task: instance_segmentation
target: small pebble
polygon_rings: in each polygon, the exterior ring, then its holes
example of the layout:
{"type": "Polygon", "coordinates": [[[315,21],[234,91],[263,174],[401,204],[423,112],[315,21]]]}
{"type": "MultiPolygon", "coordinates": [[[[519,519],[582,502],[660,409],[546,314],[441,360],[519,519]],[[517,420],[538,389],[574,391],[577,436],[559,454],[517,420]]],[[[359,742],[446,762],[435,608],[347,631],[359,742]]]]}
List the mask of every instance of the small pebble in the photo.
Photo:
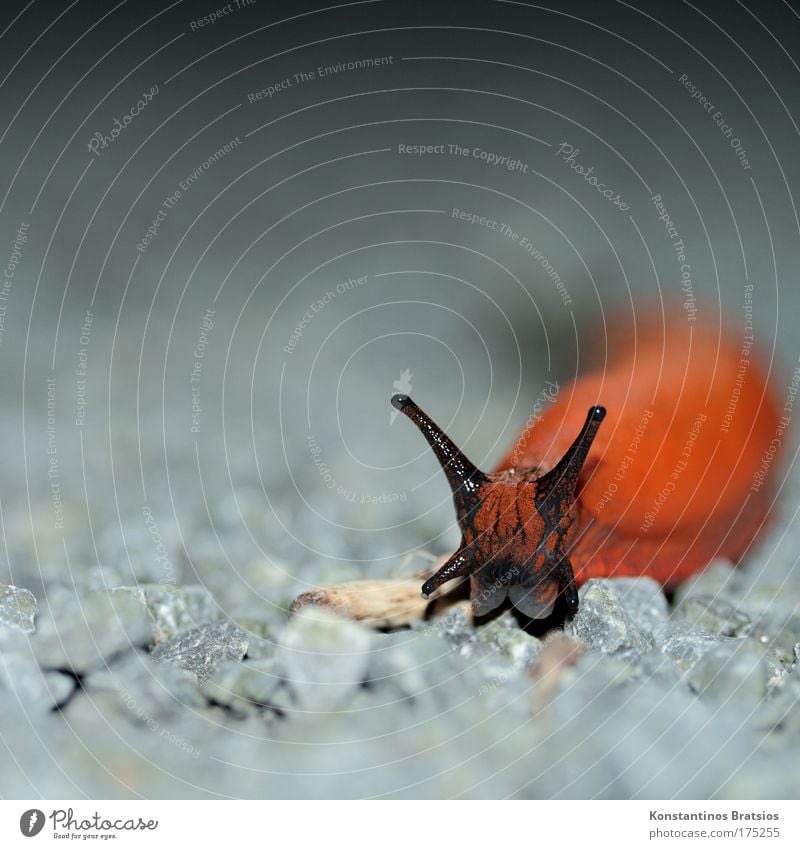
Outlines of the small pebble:
{"type": "Polygon", "coordinates": [[[626,649],[632,649],[643,652],[649,650],[653,643],[651,638],[634,622],[625,609],[612,582],[604,579],[592,579],[582,586],[579,592],[580,606],[575,618],[565,626],[565,633],[570,633],[583,642],[589,650],[608,653],[626,649]]]}
{"type": "Polygon", "coordinates": [[[230,622],[219,622],[198,627],[182,634],[170,641],[161,643],[154,648],[152,655],[153,660],[158,663],[172,662],[184,669],[195,673],[201,683],[206,681],[217,664],[224,659],[241,660],[248,648],[248,642],[245,632],[230,622]]]}
{"type": "Polygon", "coordinates": [[[348,697],[366,680],[373,634],[367,627],[342,619],[325,609],[308,607],[296,614],[289,622],[277,648],[275,656],[276,666],[287,680],[300,708],[310,711],[323,711],[346,705],[348,697]]]}
{"type": "Polygon", "coordinates": [[[35,629],[34,621],[37,611],[37,600],[29,590],[13,586],[0,584],[0,628],[6,627],[13,628],[28,634],[33,633],[35,629]]]}
{"type": "Polygon", "coordinates": [[[750,712],[766,693],[769,676],[769,667],[762,654],[753,650],[743,641],[732,641],[706,652],[691,669],[688,676],[688,681],[693,690],[703,699],[732,710],[750,712]]]}

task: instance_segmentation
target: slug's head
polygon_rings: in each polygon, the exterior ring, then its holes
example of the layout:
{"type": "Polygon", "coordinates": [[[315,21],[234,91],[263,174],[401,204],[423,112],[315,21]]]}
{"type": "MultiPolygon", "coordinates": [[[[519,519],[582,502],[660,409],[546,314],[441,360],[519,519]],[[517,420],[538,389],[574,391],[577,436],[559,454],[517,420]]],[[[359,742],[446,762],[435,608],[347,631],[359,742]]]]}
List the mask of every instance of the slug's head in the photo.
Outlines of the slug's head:
{"type": "Polygon", "coordinates": [[[579,475],[605,412],[601,406],[590,407],[583,428],[563,457],[553,468],[543,474],[537,469],[511,469],[488,474],[477,469],[438,426],[407,395],[394,395],[390,402],[417,425],[438,458],[450,484],[462,539],[459,548],[437,573],[421,587],[425,598],[443,584],[455,578],[469,578],[471,603],[475,615],[483,615],[497,607],[508,597],[517,609],[533,619],[549,615],[559,594],[563,595],[569,615],[577,611],[578,599],[572,568],[567,553],[578,531],[575,495],[579,475]]]}

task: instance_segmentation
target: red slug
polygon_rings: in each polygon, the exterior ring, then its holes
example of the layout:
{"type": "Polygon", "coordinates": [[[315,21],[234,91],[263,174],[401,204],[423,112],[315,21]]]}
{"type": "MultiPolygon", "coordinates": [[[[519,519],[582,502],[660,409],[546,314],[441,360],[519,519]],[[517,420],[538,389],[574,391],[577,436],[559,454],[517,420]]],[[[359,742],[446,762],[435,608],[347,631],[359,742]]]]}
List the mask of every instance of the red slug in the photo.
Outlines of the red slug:
{"type": "Polygon", "coordinates": [[[548,617],[560,595],[570,617],[578,610],[577,586],[593,577],[650,576],[669,588],[719,557],[739,562],[766,522],[772,500],[768,482],[788,419],[752,347],[752,336],[737,337],[718,329],[682,320],[652,321],[626,337],[601,370],[585,374],[559,390],[554,401],[521,436],[493,473],[482,473],[407,395],[393,395],[392,404],[416,424],[440,461],[450,485],[462,538],[459,548],[421,588],[425,597],[453,578],[470,578],[470,600],[475,614],[484,615],[508,599],[519,611],[532,618],[548,617]]]}

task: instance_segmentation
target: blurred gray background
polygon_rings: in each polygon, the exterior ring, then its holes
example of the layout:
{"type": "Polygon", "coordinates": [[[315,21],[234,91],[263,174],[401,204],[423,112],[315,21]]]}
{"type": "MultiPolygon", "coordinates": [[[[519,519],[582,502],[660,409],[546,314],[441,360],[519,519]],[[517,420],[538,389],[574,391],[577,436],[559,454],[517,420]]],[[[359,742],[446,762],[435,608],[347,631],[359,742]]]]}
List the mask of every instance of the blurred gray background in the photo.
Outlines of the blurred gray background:
{"type": "Polygon", "coordinates": [[[684,303],[678,260],[651,197],[659,193],[684,243],[698,309],[713,318],[719,310],[741,325],[744,283],[753,282],[757,342],[783,376],[797,358],[797,209],[797,16],[787,4],[685,6],[677,19],[660,3],[563,3],[551,9],[518,3],[353,3],[340,6],[251,3],[201,26],[197,22],[220,7],[185,3],[38,4],[10,24],[4,37],[3,230],[9,256],[20,223],[30,225],[8,296],[0,354],[3,383],[3,514],[7,525],[10,574],[31,553],[67,569],[64,535],[76,561],[109,556],[92,542],[102,528],[109,537],[147,502],[185,533],[210,504],[228,503],[255,557],[264,544],[265,516],[292,529],[292,557],[374,562],[423,544],[446,549],[451,518],[447,489],[432,457],[405,421],[390,426],[388,398],[405,369],[415,396],[479,463],[491,465],[520,429],[546,379],[568,378],[590,353],[580,335],[596,319],[624,324],[653,299],[684,303]],[[49,489],[46,420],[48,376],[56,378],[54,430],[66,533],[50,534],[55,516],[49,489]],[[630,207],[622,211],[572,169],[558,149],[563,143],[630,207]],[[107,136],[155,85],[157,93],[103,149],[89,150],[94,135],[107,136]],[[337,296],[310,320],[289,355],[283,350],[305,312],[329,290],[337,296]],[[215,314],[193,396],[194,351],[207,308],[215,314]],[[84,424],[75,426],[80,349],[86,348],[84,424]],[[254,516],[240,514],[236,493],[254,489],[254,516]],[[746,169],[714,115],[718,112],[746,153],[746,169]],[[400,154],[399,145],[439,145],[444,154],[400,154]],[[454,208],[497,222],[494,229],[452,217],[454,208]],[[480,159],[476,150],[519,161],[515,171],[480,159]],[[161,209],[167,212],[144,252],[136,249],[161,209]],[[197,178],[170,208],[161,205],[194,173],[197,178]],[[86,310],[94,315],[89,343],[79,340],[86,310]],[[204,169],[210,156],[237,137],[242,142],[204,169]],[[338,295],[336,285],[365,275],[367,282],[338,295]],[[377,58],[372,67],[335,70],[335,65],[377,58]],[[404,494],[406,501],[367,504],[382,494],[404,494]],[[707,98],[711,111],[680,81],[683,75],[707,98]],[[192,433],[192,401],[203,409],[192,433]],[[499,229],[503,223],[520,235],[515,242],[499,229]],[[335,72],[304,79],[323,65],[335,72]]]}

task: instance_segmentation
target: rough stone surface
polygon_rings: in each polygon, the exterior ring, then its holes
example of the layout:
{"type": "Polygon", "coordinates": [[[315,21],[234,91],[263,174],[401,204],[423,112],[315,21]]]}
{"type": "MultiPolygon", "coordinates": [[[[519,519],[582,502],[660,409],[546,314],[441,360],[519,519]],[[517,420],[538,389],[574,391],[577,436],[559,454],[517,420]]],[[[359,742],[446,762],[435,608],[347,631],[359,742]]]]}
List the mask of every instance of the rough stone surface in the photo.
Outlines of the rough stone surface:
{"type": "Polygon", "coordinates": [[[170,640],[182,633],[202,625],[209,624],[221,618],[222,613],[207,590],[201,586],[192,585],[168,589],[160,585],[144,584],[140,588],[144,593],[147,608],[153,619],[155,643],[159,643],[170,640]]]}
{"type": "Polygon", "coordinates": [[[476,630],[471,620],[468,602],[464,602],[453,607],[445,613],[428,620],[420,620],[412,624],[411,628],[426,635],[442,637],[450,641],[454,645],[458,647],[475,640],[476,630]]]}
{"type": "Polygon", "coordinates": [[[347,699],[366,679],[372,635],[366,627],[341,619],[325,610],[312,607],[304,610],[292,618],[284,633],[275,655],[276,664],[288,682],[298,704],[302,709],[312,711],[330,710],[345,703],[347,699]]]}
{"type": "Polygon", "coordinates": [[[675,590],[675,604],[679,605],[684,598],[692,595],[703,594],[715,597],[736,598],[739,593],[738,588],[741,582],[741,575],[729,560],[717,559],[711,563],[708,567],[685,581],[675,590]]]}
{"type": "Polygon", "coordinates": [[[768,698],[764,699],[758,708],[753,720],[754,726],[759,729],[779,732],[778,737],[782,736],[781,732],[791,735],[796,735],[800,730],[800,677],[791,675],[767,692],[768,698]]]}
{"type": "Polygon", "coordinates": [[[660,584],[652,579],[647,577],[607,579],[607,586],[616,596],[622,608],[636,625],[647,634],[651,634],[663,626],[667,619],[669,613],[667,600],[660,584]]]}
{"type": "Polygon", "coordinates": [[[708,652],[714,649],[725,645],[734,639],[704,633],[681,633],[667,637],[660,645],[661,652],[673,661],[681,670],[686,671],[690,669],[708,652]]]}
{"type": "Polygon", "coordinates": [[[31,638],[31,645],[37,661],[43,668],[69,670],[77,674],[84,674],[119,653],[150,644],[152,640],[152,631],[143,592],[134,588],[122,587],[117,589],[91,591],[78,595],[66,591],[51,598],[47,615],[40,617],[37,632],[31,638]]]}
{"type": "Polygon", "coordinates": [[[520,628],[515,618],[510,612],[506,612],[491,622],[485,624],[475,630],[474,644],[486,646],[491,653],[507,661],[516,669],[522,670],[530,667],[542,649],[543,644],[542,640],[528,634],[520,628]]]}
{"type": "Polygon", "coordinates": [[[29,590],[13,586],[0,584],[0,627],[14,628],[25,633],[33,633],[35,629],[34,621],[37,611],[37,600],[29,590]]]}
{"type": "Polygon", "coordinates": [[[591,579],[579,591],[580,607],[574,620],[564,629],[583,642],[591,651],[612,652],[624,649],[633,649],[641,652],[646,651],[652,646],[652,641],[645,632],[635,623],[626,610],[615,587],[610,581],[603,579],[591,579]]]}
{"type": "Polygon", "coordinates": [[[152,653],[153,660],[157,663],[173,662],[184,669],[195,673],[201,682],[206,680],[218,662],[225,659],[241,660],[249,647],[245,632],[228,621],[201,626],[184,633],[170,641],[161,643],[155,647],[152,653]]]}
{"type": "Polygon", "coordinates": [[[75,689],[76,681],[74,677],[57,672],[49,672],[41,670],[30,655],[15,654],[2,657],[0,661],[0,698],[17,702],[22,707],[37,712],[46,712],[66,702],[75,689]]]}
{"type": "Polygon", "coordinates": [[[179,715],[186,708],[196,708],[204,706],[205,702],[200,693],[196,675],[176,664],[155,662],[150,654],[143,651],[135,651],[122,656],[103,668],[91,673],[82,680],[83,690],[92,694],[113,694],[127,710],[145,709],[150,715],[166,716],[179,715]]]}
{"type": "Polygon", "coordinates": [[[286,622],[277,622],[272,619],[261,616],[233,613],[232,617],[235,622],[247,635],[248,642],[247,659],[266,659],[274,656],[278,640],[286,622]]]}
{"type": "MultiPolygon", "coordinates": [[[[58,672],[45,672],[42,677],[51,703],[53,708],[59,708],[68,702],[78,688],[78,684],[74,677],[58,672]]],[[[49,703],[47,699],[43,703],[45,704],[49,703]]]]}
{"type": "Polygon", "coordinates": [[[779,658],[786,668],[790,668],[796,657],[796,647],[800,638],[800,615],[778,615],[762,614],[753,623],[749,631],[751,637],[763,645],[772,649],[779,658]]]}
{"type": "Polygon", "coordinates": [[[690,687],[703,698],[717,705],[724,705],[736,710],[747,712],[751,711],[766,693],[770,670],[763,654],[752,649],[746,641],[739,640],[728,642],[705,653],[694,665],[688,675],[690,687]]]}
{"type": "Polygon", "coordinates": [[[752,623],[749,616],[721,597],[705,594],[693,594],[686,597],[678,607],[673,615],[676,620],[683,620],[688,628],[696,631],[727,636],[746,636],[752,629],[752,623]]]}
{"type": "Polygon", "coordinates": [[[219,664],[201,690],[205,696],[215,702],[242,712],[255,711],[269,707],[273,704],[272,700],[282,683],[279,669],[273,659],[260,658],[255,660],[242,662],[232,661],[225,661],[219,664]]]}

